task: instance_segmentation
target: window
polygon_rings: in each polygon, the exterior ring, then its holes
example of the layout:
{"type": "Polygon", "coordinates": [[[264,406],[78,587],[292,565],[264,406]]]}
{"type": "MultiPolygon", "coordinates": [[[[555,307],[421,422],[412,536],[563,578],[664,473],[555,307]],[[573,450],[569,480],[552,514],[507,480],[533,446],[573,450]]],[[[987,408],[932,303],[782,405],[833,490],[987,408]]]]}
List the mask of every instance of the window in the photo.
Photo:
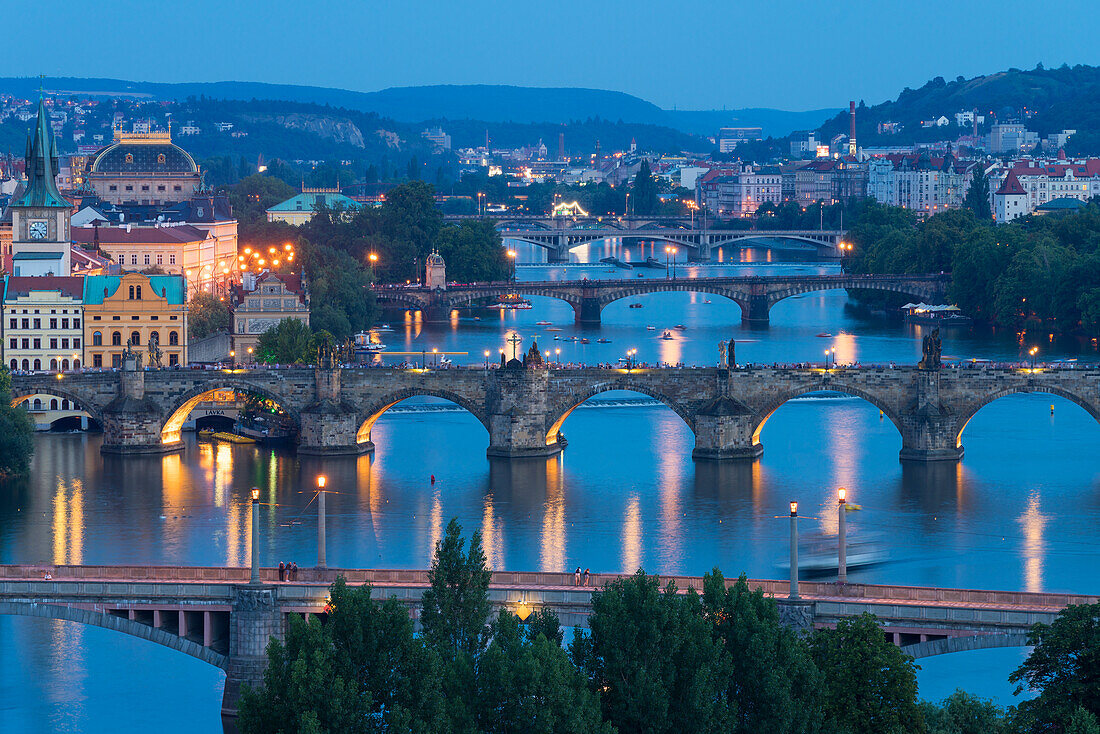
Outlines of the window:
{"type": "Polygon", "coordinates": [[[127,192],[132,192],[133,190],[133,186],[131,185],[128,185],[124,187],[127,192]]]}
{"type": "Polygon", "coordinates": [[[97,353],[93,355],[93,367],[100,368],[102,367],[102,354],[97,353]]]}
{"type": "Polygon", "coordinates": [[[56,358],[52,358],[50,364],[50,369],[53,370],[57,370],[58,366],[58,363],[56,358]]]}
{"type": "Polygon", "coordinates": [[[174,366],[179,364],[179,359],[177,353],[173,353],[169,355],[169,366],[174,366]]]}
{"type": "Polygon", "coordinates": [[[67,338],[62,338],[61,343],[62,341],[62,349],[68,349],[69,347],[69,341],[71,341],[67,338]]]}
{"type": "Polygon", "coordinates": [[[140,338],[141,340],[140,332],[136,331],[132,331],[130,338],[130,343],[136,346],[140,344],[140,338]]]}
{"type": "MultiPolygon", "coordinates": [[[[125,163],[130,164],[134,163],[134,159],[133,154],[131,154],[127,153],[125,157],[125,163]]],[[[128,186],[127,189],[129,190],[131,187],[128,186]]]]}
{"type": "Polygon", "coordinates": [[[34,361],[33,365],[33,369],[38,370],[42,369],[41,368],[41,360],[36,358],[34,361]]]}
{"type": "Polygon", "coordinates": [[[78,330],[81,326],[80,321],[80,319],[76,318],[74,318],[72,324],[73,322],[73,328],[78,330]]]}
{"type": "MultiPolygon", "coordinates": [[[[33,402],[33,410],[38,411],[42,410],[42,402],[40,398],[35,398],[33,402]]],[[[26,363],[26,360],[23,361],[26,363]]]]}
{"type": "Polygon", "coordinates": [[[150,259],[150,254],[146,253],[144,256],[144,263],[145,265],[149,265],[151,264],[150,259]]]}
{"type": "Polygon", "coordinates": [[[69,368],[69,360],[67,359],[63,359],[61,363],[61,369],[67,371],[69,368]]]}
{"type": "Polygon", "coordinates": [[[176,192],[178,192],[182,191],[182,187],[180,185],[175,185],[172,189],[176,192]]]}
{"type": "MultiPolygon", "coordinates": [[[[159,165],[163,165],[166,163],[166,159],[165,155],[162,153],[157,155],[157,162],[159,165]]],[[[159,187],[162,189],[163,191],[163,187],[159,187]]]]}
{"type": "Polygon", "coordinates": [[[121,365],[121,355],[115,352],[112,356],[112,368],[119,368],[121,365]]]}
{"type": "Polygon", "coordinates": [[[174,330],[168,332],[169,342],[169,346],[178,346],[178,332],[174,330]]]}
{"type": "Polygon", "coordinates": [[[167,188],[163,185],[158,185],[157,190],[159,192],[165,192],[167,188]]]}
{"type": "Polygon", "coordinates": [[[150,333],[149,338],[149,343],[153,343],[154,341],[158,344],[160,343],[159,332],[154,330],[150,333]]]}
{"type": "Polygon", "coordinates": [[[80,338],[73,338],[72,342],[73,346],[73,348],[80,348],[80,342],[81,342],[80,338]]]}
{"type": "Polygon", "coordinates": [[[28,359],[23,359],[21,364],[23,370],[30,370],[30,363],[28,359]]]}
{"type": "Polygon", "coordinates": [[[15,358],[10,361],[10,369],[14,370],[18,369],[18,362],[15,358]]]}
{"type": "Polygon", "coordinates": [[[57,410],[59,406],[58,401],[56,398],[52,398],[50,402],[50,409],[53,410],[57,410]]]}
{"type": "Polygon", "coordinates": [[[30,349],[30,342],[29,338],[23,338],[21,341],[21,345],[22,349],[26,350],[30,349]]]}
{"type": "Polygon", "coordinates": [[[159,267],[159,265],[163,265],[163,254],[161,253],[157,253],[156,259],[156,263],[159,267]]]}
{"type": "Polygon", "coordinates": [[[145,192],[149,191],[149,188],[151,188],[147,185],[143,185],[141,188],[142,191],[145,192]]]}
{"type": "MultiPolygon", "coordinates": [[[[79,370],[81,365],[79,359],[75,359],[73,363],[73,369],[79,370]]],[[[75,403],[74,406],[75,408],[75,403]]]]}
{"type": "Polygon", "coordinates": [[[128,296],[128,300],[134,300],[135,293],[135,289],[133,285],[129,286],[128,296]]]}
{"type": "Polygon", "coordinates": [[[9,341],[9,347],[12,349],[17,349],[18,347],[18,339],[16,338],[11,338],[9,341]]]}
{"type": "Polygon", "coordinates": [[[35,338],[32,340],[33,348],[36,349],[40,349],[41,347],[41,338],[35,338]]]}
{"type": "MultiPolygon", "coordinates": [[[[49,321],[49,328],[52,329],[56,329],[57,327],[57,319],[52,317],[49,321]]],[[[67,324],[66,327],[67,329],[67,324]]]]}
{"type": "Polygon", "coordinates": [[[112,333],[112,346],[121,346],[122,343],[121,338],[121,332],[116,331],[112,333]]]}
{"type": "Polygon", "coordinates": [[[176,265],[176,257],[174,253],[169,255],[169,264],[172,265],[176,265]]]}
{"type": "Polygon", "coordinates": [[[117,191],[117,185],[110,185],[108,190],[114,192],[117,191]]]}
{"type": "Polygon", "coordinates": [[[142,298],[142,287],[143,286],[139,285],[136,288],[137,300],[141,300],[142,298]]]}
{"type": "Polygon", "coordinates": [[[18,328],[17,323],[18,325],[18,319],[12,318],[9,320],[9,324],[10,328],[14,329],[18,328]]]}
{"type": "Polygon", "coordinates": [[[64,329],[68,329],[69,327],[69,320],[68,318],[64,318],[60,321],[62,321],[62,328],[64,329]]]}
{"type": "Polygon", "coordinates": [[[58,347],[58,342],[57,338],[51,338],[50,341],[50,349],[57,349],[58,347]]]}
{"type": "Polygon", "coordinates": [[[29,319],[25,318],[24,317],[21,321],[22,325],[22,329],[26,330],[30,328],[30,323],[29,319]]]}

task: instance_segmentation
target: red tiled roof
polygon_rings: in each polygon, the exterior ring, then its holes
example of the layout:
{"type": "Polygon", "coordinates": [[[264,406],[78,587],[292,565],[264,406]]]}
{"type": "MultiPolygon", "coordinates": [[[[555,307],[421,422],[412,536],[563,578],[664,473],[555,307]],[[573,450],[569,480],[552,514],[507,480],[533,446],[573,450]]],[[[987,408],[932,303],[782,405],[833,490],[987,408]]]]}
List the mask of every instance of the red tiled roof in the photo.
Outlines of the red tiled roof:
{"type": "Polygon", "coordinates": [[[1016,175],[1015,171],[1010,171],[1005,180],[995,193],[995,195],[1022,195],[1027,193],[1020,183],[1016,175]]]}
{"type": "Polygon", "coordinates": [[[7,278],[6,300],[28,295],[32,291],[60,291],[60,295],[80,300],[83,294],[83,278],[74,276],[15,276],[7,278]]]}
{"type": "MultiPolygon", "coordinates": [[[[188,225],[167,227],[132,227],[129,231],[124,227],[99,227],[99,244],[174,244],[184,242],[206,241],[210,236],[207,231],[188,225]]],[[[74,227],[71,231],[72,241],[84,245],[94,244],[95,239],[95,227],[74,227]]]]}

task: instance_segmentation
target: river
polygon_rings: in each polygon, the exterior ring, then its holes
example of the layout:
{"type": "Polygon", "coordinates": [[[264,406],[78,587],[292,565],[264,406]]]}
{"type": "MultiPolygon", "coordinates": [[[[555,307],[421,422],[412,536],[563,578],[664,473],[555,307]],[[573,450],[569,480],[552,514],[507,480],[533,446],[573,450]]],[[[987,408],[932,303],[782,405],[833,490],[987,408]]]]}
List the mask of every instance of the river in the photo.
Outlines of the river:
{"type": "MultiPolygon", "coordinates": [[[[250,540],[248,488],[260,486],[265,500],[258,537],[262,563],[315,561],[315,507],[303,491],[320,471],[329,475],[328,562],[331,566],[424,568],[433,544],[451,516],[483,534],[489,564],[499,569],[634,571],[699,574],[719,565],[730,576],[781,577],[788,525],[780,518],[789,499],[799,500],[809,529],[836,535],[835,488],[843,485],[862,510],[849,515],[851,532],[880,533],[889,540],[890,562],[849,573],[853,581],[1095,593],[1100,577],[1095,529],[1100,519],[1100,427],[1081,407],[1050,395],[1004,397],[979,411],[964,432],[965,457],[957,465],[919,466],[899,463],[900,437],[891,423],[859,398],[809,396],[779,408],[763,430],[764,457],[752,464],[718,466],[691,462],[692,433],[671,410],[635,394],[605,393],[572,414],[562,428],[570,443],[560,458],[518,462],[486,460],[487,435],[476,419],[442,400],[418,399],[399,404],[374,425],[375,457],[299,460],[292,451],[197,443],[189,436],[183,453],[155,458],[100,457],[96,434],[39,434],[30,477],[0,486],[0,562],[244,565],[250,540]]],[[[391,350],[468,352],[454,361],[480,364],[487,348],[494,356],[513,331],[564,361],[613,361],[635,347],[638,360],[712,364],[719,339],[736,338],[740,362],[820,360],[832,348],[839,363],[919,360],[921,330],[853,310],[843,292],[829,291],[779,302],[767,329],[742,328],[737,306],[718,297],[684,293],[654,294],[607,306],[600,329],[574,328],[568,304],[535,298],[532,311],[489,312],[437,325],[390,317],[394,331],[381,334],[391,350]],[[572,334],[610,338],[610,344],[564,342],[572,334]],[[676,324],[687,326],[667,342],[656,337],[676,324]]],[[[218,731],[222,673],[198,661],[142,640],[72,623],[0,616],[0,732],[218,731]]],[[[1022,648],[959,653],[920,660],[921,696],[938,700],[958,687],[1011,704],[1007,675],[1025,657],[1022,648]]],[[[943,335],[945,356],[1014,360],[1038,343],[1044,359],[1098,360],[1094,343],[967,330],[943,335]]],[[[743,264],[682,266],[678,274],[835,272],[832,263],[782,261],[799,255],[750,252],[743,264]]],[[[518,267],[519,279],[637,276],[594,264],[518,267]]]]}

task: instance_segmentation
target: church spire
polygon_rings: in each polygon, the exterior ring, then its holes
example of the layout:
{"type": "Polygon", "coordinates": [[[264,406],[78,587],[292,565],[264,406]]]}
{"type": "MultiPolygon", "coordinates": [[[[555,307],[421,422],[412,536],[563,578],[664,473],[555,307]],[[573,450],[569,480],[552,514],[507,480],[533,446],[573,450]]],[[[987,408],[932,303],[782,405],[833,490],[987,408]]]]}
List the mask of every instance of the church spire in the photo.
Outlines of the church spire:
{"type": "Polygon", "coordinates": [[[56,143],[50,131],[48,115],[42,98],[39,98],[38,115],[33,137],[29,137],[25,165],[28,180],[23,195],[11,206],[36,207],[69,208],[70,204],[61,194],[57,186],[55,177],[58,169],[58,156],[56,143]]]}

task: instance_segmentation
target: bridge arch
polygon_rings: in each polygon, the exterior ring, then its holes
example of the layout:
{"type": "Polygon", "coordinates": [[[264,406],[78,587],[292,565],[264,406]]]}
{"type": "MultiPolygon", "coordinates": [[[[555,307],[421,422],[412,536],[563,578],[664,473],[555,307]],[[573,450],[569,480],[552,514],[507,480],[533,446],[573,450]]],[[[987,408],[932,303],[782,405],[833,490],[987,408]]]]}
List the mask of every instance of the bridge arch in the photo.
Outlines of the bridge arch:
{"type": "Polygon", "coordinates": [[[276,403],[290,414],[296,427],[300,427],[301,423],[300,416],[287,399],[259,384],[248,381],[229,378],[211,380],[188,391],[174,399],[175,408],[169,408],[170,412],[161,429],[161,444],[173,444],[180,441],[182,427],[188,416],[195,407],[219,390],[230,390],[238,392],[252,392],[276,403]]]}
{"type": "Polygon", "coordinates": [[[611,391],[627,391],[643,394],[661,403],[677,414],[694,433],[695,429],[694,416],[686,407],[664,394],[648,385],[624,377],[594,384],[581,392],[574,393],[559,401],[549,410],[545,437],[546,445],[550,446],[557,443],[557,437],[562,425],[575,409],[596,395],[611,391]]]}
{"type": "Polygon", "coordinates": [[[828,392],[834,392],[862,399],[880,410],[884,415],[890,419],[903,441],[905,436],[904,424],[896,410],[885,400],[880,396],[856,386],[844,383],[833,383],[819,384],[805,385],[785,392],[768,403],[764,407],[758,414],[757,423],[753,426],[752,439],[752,445],[759,445],[762,431],[767,422],[776,411],[792,399],[813,393],[828,392]]]}
{"type": "Polygon", "coordinates": [[[962,434],[971,420],[982,408],[999,399],[1014,394],[1048,394],[1063,398],[1081,407],[1100,424],[1100,405],[1077,393],[1052,384],[1033,385],[1021,383],[1007,387],[984,396],[979,401],[969,404],[965,410],[961,412],[957,424],[957,431],[954,438],[956,448],[962,448],[962,434]]]}
{"type": "Polygon", "coordinates": [[[0,601],[0,614],[67,621],[109,629],[153,642],[198,659],[224,670],[228,669],[229,660],[228,656],[166,630],[152,627],[130,619],[105,612],[47,603],[0,601]]]}
{"type": "Polygon", "coordinates": [[[483,406],[455,392],[443,389],[414,387],[394,392],[376,400],[360,413],[359,426],[356,437],[356,444],[371,444],[371,430],[379,418],[388,410],[398,403],[412,397],[423,396],[434,397],[454,403],[474,416],[489,433],[490,429],[488,416],[483,406]]]}
{"type": "Polygon", "coordinates": [[[985,634],[966,636],[949,637],[901,646],[900,650],[916,658],[929,657],[937,655],[974,650],[1011,647],[1028,647],[1028,633],[1001,633],[999,634],[985,634]]]}
{"type": "Polygon", "coordinates": [[[601,309],[614,302],[628,298],[640,297],[656,293],[673,292],[700,293],[719,296],[734,302],[741,308],[743,314],[748,312],[750,295],[716,285],[694,284],[687,278],[686,282],[666,280],[648,283],[644,286],[628,284],[621,289],[599,296],[599,305],[601,309]]]}
{"type": "Polygon", "coordinates": [[[104,422],[101,409],[93,403],[72,392],[61,387],[56,380],[28,386],[22,383],[17,386],[18,390],[14,390],[10,405],[15,406],[22,402],[27,401],[37,395],[47,395],[69,401],[76,409],[85,411],[102,426],[104,422]]]}

